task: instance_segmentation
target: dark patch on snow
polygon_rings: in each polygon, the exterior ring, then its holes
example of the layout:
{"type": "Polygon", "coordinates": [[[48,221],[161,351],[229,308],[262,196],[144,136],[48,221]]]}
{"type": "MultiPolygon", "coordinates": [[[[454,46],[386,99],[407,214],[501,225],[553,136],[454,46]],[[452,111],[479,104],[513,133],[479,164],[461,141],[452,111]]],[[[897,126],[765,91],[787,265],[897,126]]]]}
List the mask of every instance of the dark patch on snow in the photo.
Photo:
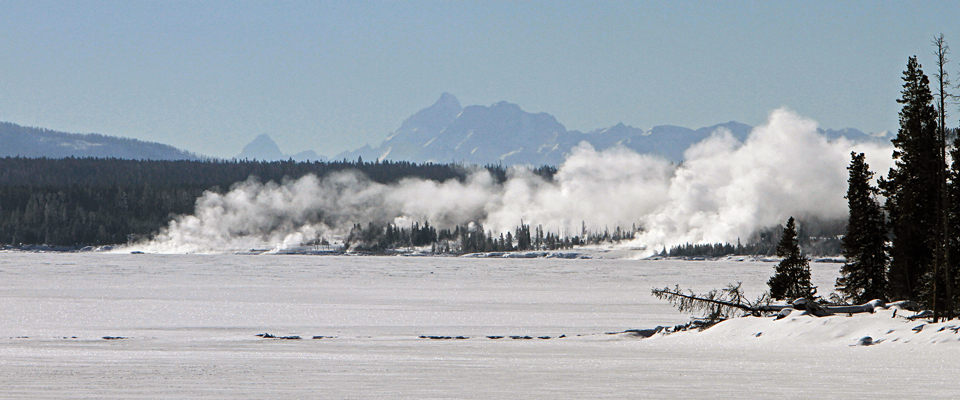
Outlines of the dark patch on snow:
{"type": "MultiPolygon", "coordinates": [[[[648,338],[664,330],[666,328],[662,326],[658,326],[654,328],[644,329],[637,329],[627,330],[623,332],[617,332],[620,333],[628,333],[640,337],[644,338],[648,338]]],[[[612,334],[618,334],[616,333],[609,333],[612,334]]]]}
{"type": "Polygon", "coordinates": [[[929,318],[933,317],[933,312],[929,310],[924,310],[912,316],[907,317],[907,319],[913,320],[918,319],[929,318]]]}
{"type": "Polygon", "coordinates": [[[518,336],[510,336],[511,340],[512,339],[518,340],[516,339],[525,340],[533,339],[533,337],[529,336],[522,336],[516,335],[518,336]]]}
{"type": "Polygon", "coordinates": [[[128,339],[127,337],[117,336],[103,336],[102,339],[107,340],[119,340],[128,339]]]}
{"type": "Polygon", "coordinates": [[[274,339],[293,340],[297,340],[302,339],[301,337],[297,335],[285,336],[276,336],[272,334],[268,333],[264,333],[262,334],[258,334],[255,336],[261,337],[267,339],[274,339]]]}
{"type": "Polygon", "coordinates": [[[489,339],[493,339],[495,340],[497,339],[501,339],[505,337],[503,336],[485,336],[489,339]]]}
{"type": "Polygon", "coordinates": [[[819,263],[846,263],[846,259],[844,258],[830,258],[826,257],[824,258],[819,258],[814,260],[814,262],[819,263]]]}
{"type": "Polygon", "coordinates": [[[960,326],[945,326],[938,330],[938,332],[941,332],[945,330],[952,330],[955,334],[960,333],[960,326]]]}

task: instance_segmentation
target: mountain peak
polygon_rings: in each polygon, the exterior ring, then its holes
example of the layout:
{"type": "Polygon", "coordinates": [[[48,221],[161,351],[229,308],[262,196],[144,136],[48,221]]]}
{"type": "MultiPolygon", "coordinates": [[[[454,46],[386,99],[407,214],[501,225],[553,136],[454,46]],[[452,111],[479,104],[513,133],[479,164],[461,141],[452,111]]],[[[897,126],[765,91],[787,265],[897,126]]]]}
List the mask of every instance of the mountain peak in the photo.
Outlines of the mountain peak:
{"type": "MultiPolygon", "coordinates": [[[[408,131],[414,131],[435,133],[453,121],[462,109],[461,105],[455,96],[447,92],[443,92],[438,100],[432,105],[419,111],[404,121],[401,125],[397,133],[408,131]]],[[[413,135],[418,137],[423,135],[413,135]]]]}
{"type": "MultiPolygon", "coordinates": [[[[722,128],[731,132],[736,139],[744,141],[753,128],[734,121],[696,129],[661,124],[646,131],[620,122],[615,125],[584,133],[580,131],[569,131],[555,118],[546,112],[532,113],[524,111],[519,105],[502,100],[488,105],[470,105],[463,107],[453,94],[443,92],[437,101],[406,119],[399,129],[378,146],[369,146],[339,155],[335,158],[355,159],[361,155],[365,159],[386,159],[419,162],[443,162],[456,161],[480,165],[494,163],[506,165],[528,164],[537,165],[560,165],[576,146],[585,141],[598,150],[621,146],[640,153],[660,156],[674,163],[682,162],[686,150],[692,145],[708,137],[716,130],[722,128]]],[[[856,139],[865,135],[849,130],[827,132],[839,136],[850,136],[856,139]]]]}
{"type": "Polygon", "coordinates": [[[279,146],[266,134],[262,134],[257,136],[254,140],[245,146],[242,151],[237,157],[239,159],[244,159],[270,161],[279,160],[284,158],[284,154],[280,150],[279,146]]]}
{"type": "Polygon", "coordinates": [[[494,104],[489,108],[494,109],[506,109],[514,111],[522,111],[522,110],[519,106],[519,105],[505,101],[500,101],[494,104]]]}
{"type": "Polygon", "coordinates": [[[460,103],[458,99],[454,95],[447,92],[443,92],[438,100],[430,107],[438,107],[453,108],[458,109],[462,108],[460,103]]]}

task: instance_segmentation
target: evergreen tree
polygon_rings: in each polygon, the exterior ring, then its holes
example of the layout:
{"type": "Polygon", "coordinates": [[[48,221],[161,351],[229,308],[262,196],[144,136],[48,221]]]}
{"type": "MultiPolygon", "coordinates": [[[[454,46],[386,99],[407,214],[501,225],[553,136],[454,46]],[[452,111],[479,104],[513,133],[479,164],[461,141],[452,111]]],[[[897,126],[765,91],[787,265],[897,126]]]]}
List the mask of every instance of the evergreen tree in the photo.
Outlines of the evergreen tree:
{"type": "Polygon", "coordinates": [[[879,203],[875,198],[878,190],[869,184],[873,175],[864,159],[864,154],[852,152],[852,161],[848,168],[849,173],[847,197],[849,209],[849,218],[846,234],[843,238],[843,254],[847,261],[840,270],[841,276],[836,282],[837,290],[847,299],[857,304],[874,299],[884,299],[886,287],[886,270],[888,261],[886,239],[886,230],[883,212],[879,203]]]}
{"type": "MultiPolygon", "coordinates": [[[[952,161],[951,168],[949,172],[948,191],[948,229],[951,234],[948,238],[947,248],[949,252],[949,262],[947,266],[950,278],[949,282],[953,288],[960,287],[960,251],[960,134],[954,136],[953,147],[950,152],[952,161]]],[[[952,304],[960,304],[960,290],[954,290],[952,294],[954,295],[952,304]]]]}
{"type": "Polygon", "coordinates": [[[768,281],[771,297],[778,300],[804,298],[809,298],[815,296],[815,288],[811,286],[810,276],[809,261],[801,254],[794,217],[790,217],[784,230],[777,248],[777,256],[783,258],[780,263],[776,266],[775,273],[768,281]]]}
{"type": "Polygon", "coordinates": [[[908,299],[918,301],[927,306],[931,305],[932,275],[940,228],[938,213],[940,185],[939,180],[945,167],[940,154],[940,146],[938,142],[937,113],[932,104],[933,98],[929,86],[929,80],[922,70],[915,57],[910,57],[903,78],[902,98],[897,101],[903,105],[900,115],[900,126],[897,137],[893,141],[896,166],[890,170],[888,178],[880,183],[887,200],[885,205],[888,215],[892,234],[891,259],[888,275],[888,297],[896,299],[908,299]]]}
{"type": "MultiPolygon", "coordinates": [[[[946,314],[947,318],[952,319],[955,301],[953,292],[956,258],[951,254],[954,247],[953,243],[956,230],[951,221],[956,219],[954,203],[957,199],[952,194],[951,183],[956,184],[952,171],[941,171],[945,174],[938,179],[941,185],[940,224],[940,239],[938,243],[938,262],[934,272],[935,286],[937,290],[934,310],[936,319],[942,314],[946,314]]],[[[934,75],[936,79],[937,87],[938,139],[943,163],[946,164],[947,156],[947,143],[950,130],[946,128],[946,105],[947,99],[957,97],[946,91],[952,87],[946,68],[948,61],[949,48],[942,33],[931,42],[936,48],[935,52],[937,69],[934,75]]],[[[956,167],[956,154],[952,153],[954,163],[952,167],[956,167]]]]}
{"type": "Polygon", "coordinates": [[[517,241],[516,251],[526,251],[531,249],[531,237],[530,232],[529,225],[524,225],[521,219],[521,225],[516,229],[516,233],[515,237],[517,241]]]}

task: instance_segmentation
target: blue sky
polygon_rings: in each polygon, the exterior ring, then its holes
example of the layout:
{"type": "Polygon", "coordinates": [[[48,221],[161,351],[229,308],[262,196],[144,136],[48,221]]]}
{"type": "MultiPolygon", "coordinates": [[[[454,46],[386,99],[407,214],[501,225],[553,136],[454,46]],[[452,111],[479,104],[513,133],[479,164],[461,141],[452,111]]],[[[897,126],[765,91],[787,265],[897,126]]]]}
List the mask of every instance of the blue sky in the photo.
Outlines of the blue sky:
{"type": "MultiPolygon", "coordinates": [[[[722,1],[689,2],[381,1],[296,2],[188,1],[0,1],[0,120],[72,132],[92,132],[162,142],[210,156],[231,157],[258,134],[270,134],[286,154],[311,149],[328,156],[369,143],[376,146],[411,113],[431,104],[445,91],[455,94],[464,105],[510,101],[529,111],[551,113],[569,129],[592,130],[621,122],[641,128],[670,124],[696,128],[733,120],[755,125],[763,123],[771,110],[785,106],[830,128],[854,127],[871,132],[896,129],[901,74],[908,56],[917,54],[928,75],[934,70],[931,39],[941,31],[960,53],[960,6],[953,2],[744,2],[722,1]]],[[[952,63],[947,71],[960,78],[960,63],[952,63]]],[[[952,106],[952,127],[960,113],[952,106]]]]}

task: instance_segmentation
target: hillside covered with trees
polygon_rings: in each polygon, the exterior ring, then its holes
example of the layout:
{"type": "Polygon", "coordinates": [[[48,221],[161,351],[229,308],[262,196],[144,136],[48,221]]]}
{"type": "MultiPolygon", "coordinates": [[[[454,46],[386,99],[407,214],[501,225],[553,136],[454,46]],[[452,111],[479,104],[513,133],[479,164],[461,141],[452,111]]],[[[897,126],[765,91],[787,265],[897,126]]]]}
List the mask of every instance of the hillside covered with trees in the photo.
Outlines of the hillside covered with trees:
{"type": "Polygon", "coordinates": [[[198,155],[164,144],[98,134],[82,134],[61,132],[48,129],[23,126],[7,122],[0,122],[0,157],[60,158],[69,157],[85,157],[160,160],[197,160],[202,158],[198,155]]]}
{"type": "MultiPolygon", "coordinates": [[[[299,178],[308,174],[323,176],[337,171],[354,170],[362,172],[374,182],[389,183],[412,177],[437,181],[467,178],[468,168],[455,164],[416,164],[408,162],[385,162],[341,161],[325,162],[193,161],[183,160],[173,161],[73,158],[54,159],[40,158],[0,157],[0,245],[46,245],[72,247],[117,244],[155,233],[174,216],[193,212],[196,200],[206,189],[224,193],[234,184],[252,177],[264,182],[299,178]]],[[[506,178],[506,170],[500,166],[487,166],[487,170],[502,183],[506,178]]],[[[556,170],[550,166],[534,170],[538,174],[550,179],[556,170]]]]}

